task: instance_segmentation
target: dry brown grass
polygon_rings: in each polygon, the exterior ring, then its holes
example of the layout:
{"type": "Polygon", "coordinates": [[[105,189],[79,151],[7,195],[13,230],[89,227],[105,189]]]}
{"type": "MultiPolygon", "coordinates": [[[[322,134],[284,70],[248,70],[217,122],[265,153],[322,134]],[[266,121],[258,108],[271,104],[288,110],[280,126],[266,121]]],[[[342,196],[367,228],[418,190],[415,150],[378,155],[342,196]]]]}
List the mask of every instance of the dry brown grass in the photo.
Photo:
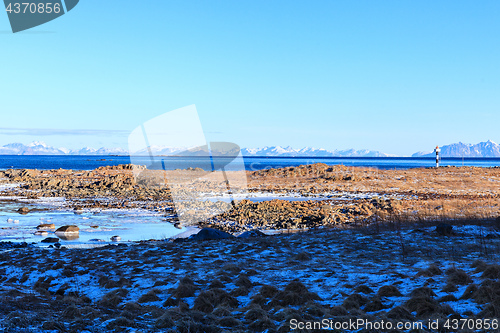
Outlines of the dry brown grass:
{"type": "Polygon", "coordinates": [[[230,292],[230,295],[234,297],[246,296],[250,293],[250,289],[245,287],[238,287],[230,292]]]}
{"type": "Polygon", "coordinates": [[[452,302],[457,301],[457,299],[454,295],[450,294],[443,296],[436,300],[440,303],[445,302],[452,302]]]}
{"type": "Polygon", "coordinates": [[[272,307],[280,306],[284,307],[292,305],[299,305],[304,304],[309,301],[320,300],[322,299],[316,294],[308,291],[307,287],[303,283],[298,280],[293,280],[287,284],[284,290],[276,294],[270,303],[272,307]]]}
{"type": "Polygon", "coordinates": [[[441,313],[442,309],[438,302],[430,297],[422,296],[414,297],[409,299],[409,300],[405,302],[405,306],[412,312],[416,312],[418,317],[430,317],[435,314],[441,313]]]}
{"type": "Polygon", "coordinates": [[[451,284],[449,283],[444,286],[446,287],[443,287],[441,291],[444,292],[445,292],[449,293],[458,291],[458,288],[456,284],[451,284]]]}
{"type": "Polygon", "coordinates": [[[478,259],[471,264],[472,269],[473,268],[475,268],[475,273],[483,272],[489,266],[485,261],[478,259]]]}
{"type": "Polygon", "coordinates": [[[106,328],[110,330],[116,330],[123,331],[120,329],[125,328],[131,328],[136,327],[136,325],[134,321],[130,319],[123,317],[118,317],[107,324],[106,328]]]}
{"type": "Polygon", "coordinates": [[[173,328],[175,326],[175,322],[174,321],[170,316],[169,314],[164,314],[156,320],[154,326],[159,329],[173,328]]]}
{"type": "Polygon", "coordinates": [[[302,261],[307,261],[311,260],[311,255],[308,253],[304,251],[302,251],[298,253],[294,255],[293,255],[291,259],[293,260],[302,261]]]}
{"type": "Polygon", "coordinates": [[[350,295],[343,301],[342,305],[346,310],[358,309],[368,303],[368,298],[359,294],[355,293],[350,295]]]}
{"type": "Polygon", "coordinates": [[[381,211],[376,212],[377,217],[383,221],[401,221],[425,223],[431,221],[472,220],[494,219],[500,215],[500,207],[497,198],[500,193],[500,170],[496,168],[474,168],[468,167],[456,168],[393,170],[376,170],[359,167],[328,166],[323,164],[280,169],[269,172],[259,171],[249,174],[250,188],[261,191],[269,191],[286,192],[287,188],[302,193],[318,193],[336,191],[391,194],[403,195],[407,196],[393,212],[381,211]]]}
{"type": "Polygon", "coordinates": [[[275,286],[267,285],[262,285],[259,291],[259,295],[260,295],[265,298],[273,298],[279,291],[275,286]]]}
{"type": "Polygon", "coordinates": [[[371,294],[375,292],[369,287],[365,285],[360,285],[356,287],[355,292],[358,293],[371,294]]]}
{"type": "Polygon", "coordinates": [[[208,288],[210,289],[219,288],[225,288],[225,286],[220,280],[216,279],[214,280],[210,283],[210,284],[208,288]]]}
{"type": "Polygon", "coordinates": [[[218,306],[224,306],[230,309],[233,309],[238,306],[239,303],[237,299],[233,297],[225,291],[221,289],[211,289],[206,291],[202,291],[195,300],[193,309],[206,313],[210,313],[218,306]]]}
{"type": "Polygon", "coordinates": [[[100,305],[104,307],[111,308],[116,308],[122,301],[124,297],[128,294],[128,290],[119,288],[121,289],[116,289],[104,295],[99,302],[100,305]]]}
{"type": "Polygon", "coordinates": [[[447,283],[453,285],[466,285],[472,282],[472,280],[470,277],[464,270],[455,268],[456,267],[451,267],[453,268],[449,268],[446,272],[448,274],[447,283]]]}
{"type": "Polygon", "coordinates": [[[403,296],[397,287],[398,286],[390,285],[385,285],[387,286],[382,286],[378,291],[377,295],[380,296],[384,297],[403,296]]]}
{"type": "Polygon", "coordinates": [[[375,296],[369,301],[363,309],[366,312],[377,312],[382,310],[387,307],[382,303],[382,301],[379,296],[375,296]]]}
{"type": "Polygon", "coordinates": [[[172,295],[177,298],[194,297],[195,293],[198,288],[191,279],[187,278],[183,278],[180,282],[177,288],[173,290],[172,295]]]}
{"type": "Polygon", "coordinates": [[[246,274],[240,274],[236,280],[235,283],[235,285],[240,287],[244,287],[248,289],[252,288],[253,284],[246,274]]]}
{"type": "Polygon", "coordinates": [[[158,301],[162,300],[157,295],[157,291],[155,290],[150,290],[145,294],[144,294],[138,299],[138,303],[145,303],[158,301]]]}
{"type": "Polygon", "coordinates": [[[428,267],[428,268],[417,273],[417,276],[421,276],[432,277],[437,275],[441,275],[442,273],[441,269],[438,266],[434,264],[433,264],[428,267]]]}
{"type": "Polygon", "coordinates": [[[404,307],[400,306],[396,306],[389,311],[387,313],[387,317],[391,319],[406,320],[415,320],[414,316],[404,307]]]}
{"type": "Polygon", "coordinates": [[[411,297],[435,297],[437,296],[431,288],[427,287],[421,287],[414,289],[410,294],[411,297]]]}
{"type": "Polygon", "coordinates": [[[499,279],[500,277],[500,265],[494,264],[495,265],[490,265],[486,266],[481,276],[482,279],[499,279]]]}
{"type": "Polygon", "coordinates": [[[500,299],[497,298],[492,302],[485,306],[485,307],[478,315],[479,318],[499,318],[500,316],[500,299]]]}

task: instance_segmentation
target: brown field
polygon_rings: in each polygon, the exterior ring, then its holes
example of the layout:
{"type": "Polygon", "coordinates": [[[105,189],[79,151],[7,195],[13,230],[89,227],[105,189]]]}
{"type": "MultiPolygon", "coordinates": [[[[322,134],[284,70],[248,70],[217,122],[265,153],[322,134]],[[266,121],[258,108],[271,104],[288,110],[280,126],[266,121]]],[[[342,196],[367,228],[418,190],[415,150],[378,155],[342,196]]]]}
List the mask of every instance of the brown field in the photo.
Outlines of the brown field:
{"type": "MultiPolygon", "coordinates": [[[[254,228],[273,229],[300,229],[323,226],[367,225],[387,221],[426,222],[494,219],[500,215],[499,197],[500,193],[500,168],[452,167],[411,169],[407,170],[381,170],[370,168],[338,166],[328,166],[323,163],[296,167],[247,172],[248,190],[253,196],[261,193],[278,195],[278,201],[256,204],[243,200],[233,210],[207,221],[210,226],[230,231],[240,231],[254,228]],[[312,199],[304,202],[288,201],[279,196],[299,196],[312,199]],[[237,226],[228,226],[225,221],[237,221],[237,226]],[[317,197],[327,200],[318,202],[317,197]]],[[[3,194],[18,195],[33,198],[49,196],[65,196],[68,200],[70,208],[127,208],[142,207],[160,212],[173,207],[169,190],[157,180],[134,178],[132,168],[128,166],[100,168],[92,171],[52,170],[48,171],[26,170],[9,170],[0,172],[3,183],[23,183],[20,188],[10,189],[3,194]],[[108,201],[96,200],[107,197],[108,201]]],[[[203,192],[205,183],[199,181],[197,190],[203,192]]],[[[183,170],[187,174],[200,172],[196,170],[183,170]]],[[[200,204],[200,211],[207,208],[200,204]]]]}

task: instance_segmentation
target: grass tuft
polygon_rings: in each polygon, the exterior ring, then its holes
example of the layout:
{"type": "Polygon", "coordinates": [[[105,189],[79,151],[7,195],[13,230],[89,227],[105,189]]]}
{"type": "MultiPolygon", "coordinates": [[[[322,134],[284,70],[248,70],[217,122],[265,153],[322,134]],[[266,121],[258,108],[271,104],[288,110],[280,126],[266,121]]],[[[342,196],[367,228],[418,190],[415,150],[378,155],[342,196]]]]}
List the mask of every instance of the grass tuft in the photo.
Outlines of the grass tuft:
{"type": "Polygon", "coordinates": [[[402,296],[402,295],[396,286],[392,285],[386,285],[379,288],[377,295],[380,296],[385,297],[402,296]]]}

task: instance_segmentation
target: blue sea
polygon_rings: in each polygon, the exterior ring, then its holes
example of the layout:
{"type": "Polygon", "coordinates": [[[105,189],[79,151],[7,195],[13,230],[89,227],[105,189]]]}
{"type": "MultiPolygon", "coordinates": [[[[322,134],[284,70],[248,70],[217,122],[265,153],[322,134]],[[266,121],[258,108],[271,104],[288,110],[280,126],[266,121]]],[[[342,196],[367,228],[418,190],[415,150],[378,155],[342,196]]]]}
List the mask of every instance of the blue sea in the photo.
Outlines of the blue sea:
{"type": "MultiPolygon", "coordinates": [[[[380,158],[368,157],[244,157],[244,163],[246,170],[251,171],[274,168],[295,166],[307,164],[320,163],[331,165],[362,166],[383,169],[401,169],[431,167],[435,166],[435,158],[387,157],[380,158]]],[[[37,169],[41,170],[56,169],[90,170],[104,166],[110,166],[130,163],[130,156],[39,156],[27,155],[23,156],[1,155],[0,160],[0,170],[11,169],[37,169]]],[[[500,167],[500,158],[442,158],[441,166],[455,166],[500,167]]],[[[199,165],[197,157],[163,157],[167,161],[164,165],[166,169],[182,169],[199,165]]],[[[134,158],[134,163],[147,165],[151,162],[148,156],[134,158]]]]}

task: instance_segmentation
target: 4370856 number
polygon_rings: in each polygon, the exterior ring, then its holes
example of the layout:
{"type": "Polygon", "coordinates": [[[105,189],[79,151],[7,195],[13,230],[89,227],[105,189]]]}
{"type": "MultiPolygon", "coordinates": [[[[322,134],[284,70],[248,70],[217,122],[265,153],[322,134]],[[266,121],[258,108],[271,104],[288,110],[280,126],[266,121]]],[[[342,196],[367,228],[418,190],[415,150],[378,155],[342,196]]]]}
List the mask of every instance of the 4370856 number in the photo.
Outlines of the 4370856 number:
{"type": "Polygon", "coordinates": [[[35,13],[42,14],[50,14],[54,13],[56,14],[60,13],[62,9],[60,3],[8,3],[10,4],[6,7],[6,11],[10,14],[12,13],[17,14],[24,14],[28,13],[35,14],[35,13]]]}
{"type": "Polygon", "coordinates": [[[488,330],[495,331],[499,329],[499,323],[498,319],[449,319],[444,323],[444,327],[448,330],[468,329],[471,330],[481,330],[483,329],[488,330]]]}

